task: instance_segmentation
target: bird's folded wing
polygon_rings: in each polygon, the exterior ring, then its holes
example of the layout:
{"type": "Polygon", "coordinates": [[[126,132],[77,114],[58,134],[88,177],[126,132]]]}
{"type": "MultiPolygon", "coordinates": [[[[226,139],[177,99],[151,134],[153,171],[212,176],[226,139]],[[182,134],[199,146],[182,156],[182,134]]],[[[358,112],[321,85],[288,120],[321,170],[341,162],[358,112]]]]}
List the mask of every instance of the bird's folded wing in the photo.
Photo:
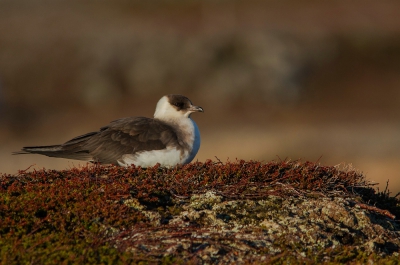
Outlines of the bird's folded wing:
{"type": "Polygon", "coordinates": [[[131,117],[117,120],[112,122],[107,126],[101,128],[99,132],[95,133],[91,133],[77,137],[65,143],[63,146],[74,145],[79,144],[81,150],[87,150],[93,158],[94,161],[98,161],[102,163],[114,163],[125,154],[134,154],[142,151],[159,150],[165,149],[169,145],[176,145],[178,141],[176,134],[170,126],[158,120],[142,117],[131,117]]]}

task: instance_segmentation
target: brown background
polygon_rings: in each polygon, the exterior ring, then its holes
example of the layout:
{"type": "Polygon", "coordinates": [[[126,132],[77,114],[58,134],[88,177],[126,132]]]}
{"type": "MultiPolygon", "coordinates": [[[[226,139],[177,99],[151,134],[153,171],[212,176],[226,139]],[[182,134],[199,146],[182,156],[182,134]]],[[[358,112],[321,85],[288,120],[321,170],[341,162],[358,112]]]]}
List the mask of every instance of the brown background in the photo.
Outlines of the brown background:
{"type": "Polygon", "coordinates": [[[350,164],[384,188],[388,178],[390,191],[400,192],[400,124],[399,120],[400,84],[400,2],[396,1],[153,1],[147,4],[136,1],[60,1],[54,2],[0,1],[0,154],[1,160],[0,173],[15,173],[34,164],[32,168],[62,169],[83,164],[78,161],[48,158],[36,155],[12,156],[11,152],[27,145],[41,145],[61,143],[77,135],[95,130],[116,118],[127,116],[152,116],[156,102],[163,94],[176,93],[183,94],[205,109],[205,113],[193,115],[202,132],[202,145],[197,157],[199,161],[218,158],[223,161],[239,159],[267,161],[281,159],[318,161],[324,165],[350,164]]]}

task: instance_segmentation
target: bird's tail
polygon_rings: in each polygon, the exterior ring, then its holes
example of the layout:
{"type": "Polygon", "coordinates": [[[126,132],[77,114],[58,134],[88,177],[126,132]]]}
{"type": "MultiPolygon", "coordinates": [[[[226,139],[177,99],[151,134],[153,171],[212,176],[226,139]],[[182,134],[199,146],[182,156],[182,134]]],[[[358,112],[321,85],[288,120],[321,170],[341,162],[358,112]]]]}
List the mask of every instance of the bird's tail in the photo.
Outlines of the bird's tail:
{"type": "Polygon", "coordinates": [[[89,152],[85,150],[79,150],[79,151],[71,149],[66,148],[62,145],[53,145],[49,146],[37,146],[23,147],[20,151],[11,153],[14,155],[27,154],[39,154],[51,157],[67,158],[81,160],[91,160],[92,158],[89,154],[89,152]]]}
{"type": "Polygon", "coordinates": [[[11,153],[14,155],[23,154],[40,154],[47,155],[48,153],[50,154],[52,153],[61,151],[62,149],[61,145],[53,145],[51,146],[37,146],[23,147],[21,150],[21,151],[11,153]]]}

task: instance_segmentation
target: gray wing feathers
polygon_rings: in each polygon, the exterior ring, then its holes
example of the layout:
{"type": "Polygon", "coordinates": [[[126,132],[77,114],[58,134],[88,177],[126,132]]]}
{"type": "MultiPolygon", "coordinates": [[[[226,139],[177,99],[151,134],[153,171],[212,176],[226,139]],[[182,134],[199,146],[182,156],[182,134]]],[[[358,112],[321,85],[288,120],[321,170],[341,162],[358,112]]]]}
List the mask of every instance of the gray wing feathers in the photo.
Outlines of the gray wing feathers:
{"type": "Polygon", "coordinates": [[[177,138],[171,127],[159,121],[148,118],[140,117],[138,118],[126,118],[114,121],[107,126],[102,128],[95,137],[91,137],[85,144],[84,147],[87,148],[96,160],[102,163],[115,163],[125,154],[134,154],[141,151],[158,150],[165,149],[167,145],[172,141],[176,141],[177,138]]]}
{"type": "Polygon", "coordinates": [[[24,147],[20,152],[14,154],[31,153],[42,154],[48,156],[99,162],[106,164],[116,164],[119,159],[125,154],[132,154],[143,151],[156,150],[165,149],[168,144],[179,145],[178,140],[176,135],[170,126],[158,120],[142,117],[131,117],[117,120],[102,128],[98,131],[85,134],[74,138],[61,145],[47,146],[24,147]]]}

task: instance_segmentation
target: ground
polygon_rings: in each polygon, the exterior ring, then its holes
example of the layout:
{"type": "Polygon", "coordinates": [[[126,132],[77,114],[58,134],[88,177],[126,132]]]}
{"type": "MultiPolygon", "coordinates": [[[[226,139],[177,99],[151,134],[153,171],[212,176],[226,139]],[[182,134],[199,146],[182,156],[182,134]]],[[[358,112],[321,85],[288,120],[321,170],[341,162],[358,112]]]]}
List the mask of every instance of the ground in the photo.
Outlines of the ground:
{"type": "Polygon", "coordinates": [[[155,167],[147,169],[92,165],[60,171],[51,170],[30,172],[20,171],[18,175],[3,175],[0,179],[0,214],[2,221],[0,227],[2,249],[0,255],[3,264],[17,264],[29,262],[33,264],[85,263],[90,264],[125,264],[129,263],[152,264],[258,264],[273,263],[326,264],[380,262],[397,262],[400,248],[400,227],[398,221],[400,214],[399,198],[389,196],[389,191],[377,192],[364,175],[348,166],[325,166],[311,162],[293,161],[275,161],[264,163],[255,161],[209,162],[196,163],[170,169],[155,167]]]}

